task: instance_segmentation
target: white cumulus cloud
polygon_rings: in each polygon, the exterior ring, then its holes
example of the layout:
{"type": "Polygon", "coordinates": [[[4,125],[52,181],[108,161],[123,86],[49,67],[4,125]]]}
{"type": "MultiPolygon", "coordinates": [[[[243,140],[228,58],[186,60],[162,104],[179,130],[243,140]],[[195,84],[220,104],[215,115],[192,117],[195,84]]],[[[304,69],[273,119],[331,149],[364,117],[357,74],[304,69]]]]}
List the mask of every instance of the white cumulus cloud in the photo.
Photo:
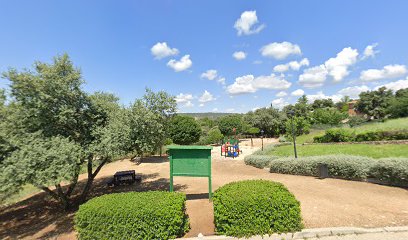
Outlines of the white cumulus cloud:
{"type": "Polygon", "coordinates": [[[279,99],[274,99],[272,102],[272,107],[276,108],[281,109],[285,106],[289,104],[289,103],[282,98],[277,98],[279,99]]]}
{"type": "Polygon", "coordinates": [[[246,58],[246,53],[242,51],[238,51],[234,52],[232,56],[237,60],[240,61],[238,60],[242,60],[246,58]]]}
{"type": "Polygon", "coordinates": [[[260,75],[262,76],[255,77],[252,75],[247,75],[236,78],[234,83],[227,87],[227,92],[232,95],[242,94],[247,93],[253,93],[260,89],[282,90],[287,89],[291,86],[291,83],[284,79],[284,75],[278,75],[272,74],[267,76],[260,75]]]}
{"type": "Polygon", "coordinates": [[[238,36],[243,35],[248,35],[258,33],[265,28],[265,24],[260,24],[259,26],[258,21],[259,23],[256,13],[256,11],[244,11],[241,15],[239,19],[237,19],[234,25],[234,27],[237,31],[238,36]]]}
{"type": "Polygon", "coordinates": [[[203,94],[200,96],[199,101],[199,102],[204,103],[216,100],[211,93],[206,90],[205,90],[203,94]]]}
{"type": "Polygon", "coordinates": [[[304,91],[302,89],[298,89],[294,91],[290,94],[293,96],[297,96],[298,97],[304,95],[304,91]]]}
{"type": "Polygon", "coordinates": [[[295,70],[293,71],[297,71],[303,66],[309,66],[309,60],[306,58],[305,58],[300,61],[294,61],[288,62],[290,63],[276,65],[273,69],[276,72],[285,72],[289,70],[290,69],[295,70]]]}
{"type": "Polygon", "coordinates": [[[349,75],[349,68],[357,62],[358,50],[347,47],[341,51],[334,57],[329,59],[323,64],[306,69],[303,72],[299,77],[299,84],[307,88],[313,88],[322,87],[328,76],[331,76],[334,82],[338,82],[342,80],[349,75]]]}
{"type": "Polygon", "coordinates": [[[275,95],[278,97],[283,97],[287,96],[287,93],[283,91],[281,91],[275,95]]]}
{"type": "Polygon", "coordinates": [[[174,59],[171,59],[167,64],[167,66],[171,67],[175,72],[178,72],[186,70],[192,66],[192,62],[190,58],[190,55],[185,55],[178,61],[174,59]]]}
{"type": "Polygon", "coordinates": [[[375,43],[371,45],[368,45],[365,49],[363,53],[363,55],[362,59],[370,58],[371,56],[371,58],[375,57],[376,54],[380,52],[379,51],[375,49],[378,45],[378,43],[375,43]]]}
{"type": "Polygon", "coordinates": [[[264,46],[260,49],[261,54],[266,57],[272,57],[278,60],[280,60],[284,59],[290,55],[299,55],[301,54],[301,50],[299,46],[299,45],[284,41],[285,42],[277,43],[279,42],[274,42],[264,46]]]}
{"type": "Polygon", "coordinates": [[[175,98],[176,102],[179,103],[185,103],[192,100],[194,98],[192,94],[187,94],[182,93],[178,94],[175,98]]]}
{"type": "Polygon", "coordinates": [[[394,91],[397,91],[401,89],[408,88],[408,76],[407,79],[403,80],[400,80],[392,82],[379,86],[378,86],[374,89],[377,89],[384,86],[385,87],[394,91]]]}
{"type": "Polygon", "coordinates": [[[253,86],[254,76],[252,75],[244,75],[246,76],[237,77],[232,85],[229,85],[227,88],[227,92],[230,94],[234,95],[246,93],[252,93],[256,92],[257,89],[253,86]]]}
{"type": "Polygon", "coordinates": [[[322,99],[326,99],[330,98],[334,101],[332,102],[339,102],[343,96],[339,94],[331,95],[326,95],[321,91],[320,91],[315,94],[307,95],[308,101],[309,103],[313,103],[315,100],[322,99]]]}
{"type": "Polygon", "coordinates": [[[384,69],[369,69],[361,72],[360,75],[360,79],[364,81],[374,81],[393,78],[401,77],[407,73],[407,69],[405,65],[400,65],[397,64],[393,65],[387,65],[382,68],[384,69]]]}
{"type": "Polygon", "coordinates": [[[348,96],[353,99],[355,99],[359,98],[359,94],[362,92],[365,92],[370,90],[370,88],[368,86],[364,85],[360,86],[356,86],[344,88],[338,91],[338,95],[339,94],[343,96],[348,96]]]}
{"type": "Polygon", "coordinates": [[[303,86],[307,88],[314,88],[323,86],[324,83],[327,77],[328,72],[324,65],[323,64],[321,65],[309,68],[304,70],[303,74],[299,75],[299,79],[298,83],[303,86]]]}
{"type": "Polygon", "coordinates": [[[217,76],[217,70],[211,69],[209,70],[208,70],[205,72],[201,74],[201,78],[205,78],[209,80],[214,80],[217,76]]]}
{"type": "Polygon", "coordinates": [[[167,44],[166,42],[157,42],[151,49],[151,54],[157,59],[161,59],[169,56],[173,56],[178,54],[179,52],[179,50],[175,48],[170,48],[167,44]]]}

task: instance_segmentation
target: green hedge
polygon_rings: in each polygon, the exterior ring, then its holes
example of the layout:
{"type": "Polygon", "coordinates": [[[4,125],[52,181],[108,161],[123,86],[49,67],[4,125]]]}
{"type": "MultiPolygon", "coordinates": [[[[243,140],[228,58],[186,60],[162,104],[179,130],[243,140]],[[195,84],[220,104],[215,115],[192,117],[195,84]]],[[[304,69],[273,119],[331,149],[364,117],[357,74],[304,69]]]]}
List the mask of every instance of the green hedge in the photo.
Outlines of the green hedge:
{"type": "MultiPolygon", "coordinates": [[[[318,176],[318,164],[327,164],[328,166],[329,174],[331,177],[356,180],[366,180],[370,178],[379,180],[386,184],[400,186],[408,186],[408,158],[389,158],[375,159],[368,157],[345,155],[327,155],[321,156],[302,157],[297,159],[291,158],[278,158],[270,157],[267,165],[270,166],[270,172],[277,173],[312,176],[318,176]]],[[[267,161],[265,156],[264,161],[267,161]]]]}
{"type": "Polygon", "coordinates": [[[214,192],[213,198],[214,214],[214,221],[217,234],[221,234],[238,237],[269,234],[276,233],[298,231],[302,229],[302,223],[299,203],[291,193],[282,184],[270,181],[262,180],[246,180],[248,181],[233,182],[223,186],[214,192]]]}
{"type": "Polygon", "coordinates": [[[80,206],[75,216],[75,229],[77,230],[79,239],[171,239],[182,236],[189,228],[189,224],[185,209],[186,196],[181,193],[175,193],[155,191],[149,192],[135,192],[111,194],[105,195],[91,199],[86,203],[80,206]]]}
{"type": "Polygon", "coordinates": [[[320,143],[341,142],[354,142],[373,141],[396,140],[403,140],[408,139],[408,130],[396,130],[384,131],[380,130],[376,131],[369,131],[358,133],[356,134],[353,130],[349,129],[341,128],[335,128],[331,129],[328,129],[323,136],[318,136],[314,137],[314,142],[320,143]]]}

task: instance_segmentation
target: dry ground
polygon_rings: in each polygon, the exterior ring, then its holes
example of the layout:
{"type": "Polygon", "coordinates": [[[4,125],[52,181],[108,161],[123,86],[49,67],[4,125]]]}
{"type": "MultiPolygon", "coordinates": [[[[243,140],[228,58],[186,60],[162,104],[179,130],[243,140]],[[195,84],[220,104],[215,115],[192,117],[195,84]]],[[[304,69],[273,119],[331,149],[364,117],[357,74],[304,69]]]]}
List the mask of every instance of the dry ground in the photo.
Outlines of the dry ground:
{"type": "MultiPolygon", "coordinates": [[[[302,214],[304,222],[306,228],[345,226],[374,227],[408,225],[408,193],[407,189],[383,186],[368,183],[331,179],[322,180],[311,177],[276,174],[272,174],[262,169],[258,169],[245,165],[241,157],[234,159],[220,157],[220,148],[216,147],[213,151],[213,190],[229,182],[247,179],[267,179],[283,183],[296,197],[301,202],[302,214]]],[[[73,214],[60,213],[56,205],[42,193],[40,193],[11,206],[0,210],[0,239],[44,239],[48,238],[69,239],[76,238],[72,225],[73,214]]],[[[128,160],[117,161],[104,167],[98,176],[90,197],[113,192],[157,190],[168,190],[169,184],[169,164],[166,158],[153,157],[146,159],[139,165],[128,160]],[[107,187],[106,183],[116,171],[133,169],[142,176],[142,183],[129,186],[124,186],[113,188],[107,187]]],[[[212,205],[208,198],[208,186],[207,179],[201,178],[175,177],[175,190],[185,192],[188,198],[187,205],[187,211],[190,218],[191,230],[185,237],[194,236],[201,232],[205,235],[214,233],[212,210],[212,205]]],[[[240,143],[244,156],[258,149],[261,140],[255,139],[256,147],[250,148],[250,140],[240,143]]],[[[276,141],[269,139],[264,142],[276,141]]]]}

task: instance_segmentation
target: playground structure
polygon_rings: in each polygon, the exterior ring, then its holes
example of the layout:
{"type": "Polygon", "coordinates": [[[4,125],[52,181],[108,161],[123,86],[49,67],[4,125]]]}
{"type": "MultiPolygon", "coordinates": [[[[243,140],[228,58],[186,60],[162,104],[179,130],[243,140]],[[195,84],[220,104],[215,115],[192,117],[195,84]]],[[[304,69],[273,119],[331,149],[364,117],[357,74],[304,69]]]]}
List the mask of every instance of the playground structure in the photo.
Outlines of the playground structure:
{"type": "Polygon", "coordinates": [[[231,157],[233,158],[238,157],[241,152],[242,154],[242,150],[240,150],[239,145],[239,140],[234,138],[230,138],[228,139],[223,139],[221,146],[221,156],[227,157],[231,157]]]}

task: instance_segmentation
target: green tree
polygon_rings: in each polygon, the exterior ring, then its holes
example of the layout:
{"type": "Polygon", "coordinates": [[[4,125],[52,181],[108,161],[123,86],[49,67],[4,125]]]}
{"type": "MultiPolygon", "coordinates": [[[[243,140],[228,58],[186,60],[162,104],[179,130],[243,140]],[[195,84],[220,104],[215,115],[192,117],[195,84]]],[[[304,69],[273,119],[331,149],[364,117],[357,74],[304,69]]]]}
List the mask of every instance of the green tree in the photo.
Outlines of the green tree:
{"type": "Polygon", "coordinates": [[[326,99],[319,99],[315,100],[311,106],[313,109],[326,108],[330,108],[334,107],[334,104],[332,99],[330,98],[326,99]]]}
{"type": "Polygon", "coordinates": [[[392,118],[407,117],[408,115],[408,88],[404,88],[406,89],[401,89],[397,91],[396,90],[395,97],[390,100],[390,105],[387,111],[390,114],[392,118]]]}
{"type": "Polygon", "coordinates": [[[287,119],[286,115],[282,112],[275,108],[270,107],[268,108],[261,108],[256,110],[252,112],[247,113],[244,117],[245,121],[249,123],[253,126],[261,130],[263,130],[266,135],[273,136],[279,136],[280,134],[285,132],[285,123],[287,119]]]}
{"type": "Polygon", "coordinates": [[[235,114],[233,115],[227,115],[220,118],[218,122],[218,126],[222,134],[226,136],[230,136],[234,134],[233,130],[235,127],[236,131],[236,134],[242,133],[243,126],[242,119],[241,115],[235,114]]]}
{"type": "Polygon", "coordinates": [[[256,127],[250,127],[247,131],[248,135],[249,133],[251,137],[251,146],[253,146],[253,139],[254,135],[258,134],[260,133],[260,129],[256,127]]]}
{"type": "Polygon", "coordinates": [[[288,139],[292,139],[292,120],[293,122],[293,129],[297,137],[303,134],[308,134],[310,131],[310,123],[306,119],[302,117],[298,117],[294,116],[293,118],[288,120],[286,123],[286,135],[288,139]]]}
{"type": "Polygon", "coordinates": [[[187,145],[197,142],[199,139],[201,134],[201,130],[200,126],[193,117],[192,117],[185,115],[176,115],[171,119],[169,128],[169,132],[170,136],[174,143],[178,144],[187,145]]]}
{"type": "Polygon", "coordinates": [[[224,137],[224,136],[219,129],[218,126],[216,126],[209,130],[207,137],[207,141],[210,143],[214,144],[215,143],[219,143],[224,137]]]}
{"type": "Polygon", "coordinates": [[[347,118],[348,114],[347,113],[343,113],[338,110],[335,108],[320,108],[314,110],[311,115],[312,122],[315,124],[322,124],[337,125],[341,124],[341,121],[347,118]]]}
{"type": "Polygon", "coordinates": [[[375,119],[381,119],[385,118],[387,114],[387,110],[393,97],[393,94],[391,90],[387,90],[386,87],[382,87],[377,90],[364,92],[360,93],[360,98],[358,102],[356,107],[358,111],[362,113],[367,114],[367,116],[372,117],[375,119]]]}
{"type": "Polygon", "coordinates": [[[31,184],[47,192],[67,209],[73,204],[72,194],[76,188],[80,193],[79,202],[84,202],[96,176],[104,165],[116,157],[129,152],[154,149],[163,139],[164,133],[156,134],[158,129],[163,129],[165,118],[175,110],[175,100],[162,92],[155,94],[148,91],[143,100],[137,100],[135,106],[127,109],[120,106],[116,97],[110,94],[100,93],[89,95],[82,90],[83,81],[79,70],[75,68],[67,55],[55,57],[52,64],[36,62],[34,66],[34,71],[27,71],[19,72],[13,68],[2,75],[10,81],[10,100],[6,105],[2,103],[1,111],[3,120],[0,124],[0,154],[5,159],[1,161],[0,192],[2,197],[20,190],[23,185],[31,184]],[[78,178],[82,166],[86,166],[87,172],[87,178],[82,189],[77,186],[78,178]],[[144,136],[154,136],[153,140],[140,139],[139,132],[144,136]],[[141,119],[145,122],[135,124],[136,119],[141,119]],[[1,139],[7,139],[7,143],[3,144],[1,139]],[[147,129],[138,130],[143,127],[147,129]],[[134,110],[139,107],[139,111],[134,110]]]}

